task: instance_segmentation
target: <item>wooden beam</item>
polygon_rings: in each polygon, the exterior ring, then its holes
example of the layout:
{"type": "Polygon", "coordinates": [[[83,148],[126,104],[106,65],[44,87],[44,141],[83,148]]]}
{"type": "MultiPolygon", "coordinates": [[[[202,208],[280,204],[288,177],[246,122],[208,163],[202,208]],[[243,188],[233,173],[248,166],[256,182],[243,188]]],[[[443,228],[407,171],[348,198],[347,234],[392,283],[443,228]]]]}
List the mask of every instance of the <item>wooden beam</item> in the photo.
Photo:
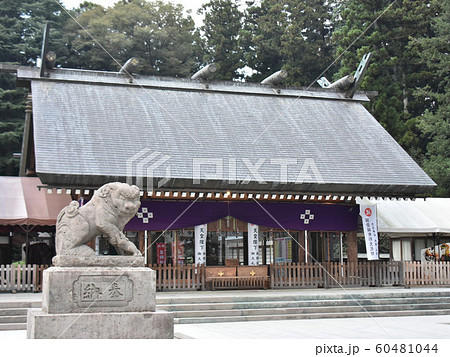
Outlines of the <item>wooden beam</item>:
{"type": "Polygon", "coordinates": [[[358,256],[357,235],[357,230],[348,232],[347,237],[347,261],[350,263],[357,263],[358,261],[358,256]]]}
{"type": "Polygon", "coordinates": [[[45,25],[44,29],[44,33],[42,42],[41,55],[40,77],[44,77],[45,75],[46,66],[45,61],[45,56],[47,52],[48,48],[49,39],[50,25],[48,21],[45,25]]]}
{"type": "Polygon", "coordinates": [[[371,51],[365,55],[363,57],[355,73],[354,77],[354,81],[353,83],[349,88],[345,96],[347,98],[353,98],[354,94],[355,94],[364,75],[369,65],[372,55],[371,51]]]}

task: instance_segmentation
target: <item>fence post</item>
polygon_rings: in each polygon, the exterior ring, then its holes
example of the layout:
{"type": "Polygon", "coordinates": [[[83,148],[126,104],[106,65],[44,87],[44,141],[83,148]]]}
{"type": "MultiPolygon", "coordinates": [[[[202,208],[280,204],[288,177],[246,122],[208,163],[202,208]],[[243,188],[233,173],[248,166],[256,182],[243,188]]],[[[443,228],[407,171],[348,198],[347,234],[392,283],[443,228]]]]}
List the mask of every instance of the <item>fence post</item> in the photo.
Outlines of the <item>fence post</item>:
{"type": "Polygon", "coordinates": [[[381,265],[381,261],[376,261],[375,270],[375,286],[379,287],[379,286],[383,285],[381,283],[381,271],[382,267],[381,265]]]}
{"type": "Polygon", "coordinates": [[[32,278],[33,292],[35,292],[36,294],[37,290],[37,265],[35,264],[33,264],[33,276],[32,278]]]}
{"type": "Polygon", "coordinates": [[[272,289],[273,289],[272,280],[272,263],[269,263],[268,268],[268,276],[269,282],[268,280],[269,288],[272,289]]]}
{"type": "Polygon", "coordinates": [[[406,262],[402,261],[397,263],[399,263],[399,285],[402,286],[402,285],[406,287],[407,281],[407,280],[405,276],[405,266],[406,262]]]}
{"type": "Polygon", "coordinates": [[[13,265],[11,265],[11,282],[10,280],[11,286],[11,291],[14,293],[16,293],[17,289],[16,282],[16,267],[13,265]]]}
{"type": "Polygon", "coordinates": [[[201,275],[201,290],[204,291],[206,290],[206,269],[205,265],[201,264],[199,265],[198,266],[198,271],[201,275]]]}
{"type": "Polygon", "coordinates": [[[322,263],[323,271],[324,284],[324,288],[327,289],[329,288],[329,273],[330,275],[329,263],[324,263],[326,262],[322,263]]]}

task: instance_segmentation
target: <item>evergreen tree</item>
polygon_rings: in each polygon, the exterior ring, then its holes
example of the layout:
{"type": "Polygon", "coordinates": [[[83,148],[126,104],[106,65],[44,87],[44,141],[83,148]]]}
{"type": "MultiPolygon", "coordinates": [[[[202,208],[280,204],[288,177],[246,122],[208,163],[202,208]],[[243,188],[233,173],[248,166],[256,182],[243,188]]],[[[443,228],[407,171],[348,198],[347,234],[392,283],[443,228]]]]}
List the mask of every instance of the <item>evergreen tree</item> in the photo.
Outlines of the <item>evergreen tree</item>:
{"type": "Polygon", "coordinates": [[[289,76],[285,82],[287,84],[308,86],[312,84],[332,62],[332,48],[330,42],[330,37],[332,29],[330,21],[331,13],[331,8],[328,1],[322,0],[308,0],[302,1],[290,0],[286,1],[274,0],[263,0],[259,2],[251,1],[246,11],[246,19],[243,34],[246,44],[246,59],[249,66],[258,72],[249,80],[260,81],[267,76],[280,69],[284,69],[288,71],[289,76]]]}
{"type": "MultiPolygon", "coordinates": [[[[35,65],[37,59],[40,55],[43,31],[46,22],[50,22],[52,28],[51,33],[50,49],[59,54],[64,53],[64,47],[61,41],[61,28],[67,17],[59,3],[53,0],[2,0],[0,8],[0,62],[21,65],[35,65]]],[[[17,175],[20,159],[13,159],[13,153],[21,151],[26,90],[22,88],[15,88],[15,77],[7,73],[0,73],[0,175],[17,175]]]]}
{"type": "Polygon", "coordinates": [[[198,13],[204,16],[203,26],[199,27],[202,35],[203,41],[201,45],[203,53],[202,60],[202,64],[215,63],[217,66],[217,71],[213,77],[217,79],[230,80],[241,77],[237,70],[243,66],[242,58],[243,54],[239,41],[239,36],[242,25],[242,19],[243,15],[238,8],[239,4],[234,0],[211,0],[200,8],[198,13]]]}
{"type": "Polygon", "coordinates": [[[433,36],[433,30],[429,24],[435,15],[435,6],[431,5],[427,1],[415,0],[399,0],[395,2],[387,0],[368,1],[358,0],[340,0],[336,10],[335,23],[337,28],[333,35],[333,41],[336,46],[337,57],[341,55],[339,72],[335,75],[335,79],[354,72],[360,60],[365,53],[372,52],[373,57],[360,89],[375,90],[379,92],[378,97],[372,100],[368,108],[375,117],[402,146],[418,161],[423,148],[423,144],[419,137],[416,126],[417,120],[413,118],[424,111],[424,101],[413,96],[414,88],[430,80],[432,74],[421,61],[417,49],[410,46],[410,37],[422,35],[433,36]]]}
{"type": "Polygon", "coordinates": [[[106,9],[100,6],[87,3],[78,11],[77,22],[70,22],[66,28],[65,40],[70,51],[66,61],[67,67],[76,68],[117,71],[123,63],[131,57],[140,58],[139,73],[146,74],[178,76],[188,77],[197,66],[197,60],[194,53],[195,45],[199,40],[196,34],[193,20],[190,16],[184,17],[182,6],[160,1],[150,2],[138,0],[130,0],[116,3],[114,7],[106,9]]]}
{"type": "Polygon", "coordinates": [[[15,87],[15,79],[11,74],[5,73],[0,73],[0,175],[5,175],[14,176],[18,174],[20,160],[13,158],[13,153],[21,153],[24,116],[24,108],[26,93],[24,89],[15,87]]]}
{"type": "Polygon", "coordinates": [[[415,96],[427,104],[427,108],[424,113],[416,118],[422,139],[425,139],[427,143],[422,166],[438,185],[436,196],[450,197],[450,73],[449,45],[450,41],[450,3],[436,0],[432,2],[439,14],[432,23],[432,28],[436,31],[436,36],[422,38],[414,40],[412,46],[419,51],[421,60],[425,63],[433,74],[433,80],[429,81],[427,85],[415,91],[415,96]]]}

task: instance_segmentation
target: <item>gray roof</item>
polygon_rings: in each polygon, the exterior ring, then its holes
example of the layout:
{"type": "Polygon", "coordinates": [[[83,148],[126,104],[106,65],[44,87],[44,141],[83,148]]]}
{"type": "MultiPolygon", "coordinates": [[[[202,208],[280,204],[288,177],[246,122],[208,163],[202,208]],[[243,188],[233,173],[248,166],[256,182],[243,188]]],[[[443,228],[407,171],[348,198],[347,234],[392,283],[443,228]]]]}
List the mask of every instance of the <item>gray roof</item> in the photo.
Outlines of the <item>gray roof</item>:
{"type": "MultiPolygon", "coordinates": [[[[37,69],[21,68],[18,72],[19,80],[31,80],[36,169],[43,182],[55,186],[79,185],[95,187],[105,182],[116,180],[124,181],[128,177],[168,177],[163,187],[182,189],[220,189],[289,191],[307,193],[339,193],[387,195],[424,193],[436,185],[395,141],[361,104],[369,99],[364,93],[357,93],[353,99],[345,99],[342,93],[329,90],[282,88],[277,91],[269,86],[232,82],[204,82],[193,80],[157,77],[138,78],[131,82],[128,77],[113,73],[71,70],[56,70],[47,78],[39,78],[37,69]],[[199,183],[192,180],[197,177],[201,178],[199,183]]],[[[147,180],[137,181],[143,189],[147,180]]]]}

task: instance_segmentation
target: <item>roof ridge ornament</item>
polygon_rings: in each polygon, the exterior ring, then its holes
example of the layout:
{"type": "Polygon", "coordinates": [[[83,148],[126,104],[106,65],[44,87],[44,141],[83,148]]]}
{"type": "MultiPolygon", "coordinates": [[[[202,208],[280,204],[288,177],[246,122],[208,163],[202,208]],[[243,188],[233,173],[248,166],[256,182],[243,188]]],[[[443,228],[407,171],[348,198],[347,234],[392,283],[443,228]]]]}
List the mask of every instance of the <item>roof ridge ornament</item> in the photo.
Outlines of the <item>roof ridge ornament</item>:
{"type": "Polygon", "coordinates": [[[40,63],[40,77],[46,77],[46,70],[49,70],[53,68],[56,62],[56,54],[52,51],[48,51],[49,39],[50,28],[50,24],[48,21],[45,25],[44,30],[41,50],[40,63]]]}
{"type": "Polygon", "coordinates": [[[352,74],[345,76],[332,83],[329,82],[326,77],[321,77],[317,82],[322,88],[329,89],[335,89],[343,91],[349,90],[350,85],[354,84],[355,78],[352,74]]]}
{"type": "Polygon", "coordinates": [[[133,78],[132,72],[135,68],[136,69],[140,62],[138,58],[136,57],[132,57],[125,62],[125,63],[120,69],[118,73],[121,74],[125,74],[129,76],[130,78],[130,82],[132,82],[133,78]]]}
{"type": "Polygon", "coordinates": [[[349,88],[345,96],[347,98],[353,98],[353,97],[357,90],[361,81],[364,76],[369,64],[372,57],[372,52],[369,52],[363,56],[358,66],[354,76],[355,79],[353,83],[349,88]]]}
{"type": "Polygon", "coordinates": [[[210,63],[202,68],[193,75],[192,74],[191,79],[194,79],[207,80],[217,71],[217,67],[214,63],[210,63]]]}
{"type": "Polygon", "coordinates": [[[330,83],[326,77],[321,77],[317,82],[322,88],[327,89],[336,89],[340,91],[346,91],[345,98],[352,98],[356,92],[363,77],[368,67],[372,54],[370,51],[369,53],[365,54],[361,60],[354,75],[349,74],[349,75],[343,77],[332,83],[330,83]]]}
{"type": "Polygon", "coordinates": [[[261,84],[273,85],[277,85],[288,77],[288,72],[284,70],[280,70],[276,72],[267,77],[262,81],[261,80],[261,84]]]}

